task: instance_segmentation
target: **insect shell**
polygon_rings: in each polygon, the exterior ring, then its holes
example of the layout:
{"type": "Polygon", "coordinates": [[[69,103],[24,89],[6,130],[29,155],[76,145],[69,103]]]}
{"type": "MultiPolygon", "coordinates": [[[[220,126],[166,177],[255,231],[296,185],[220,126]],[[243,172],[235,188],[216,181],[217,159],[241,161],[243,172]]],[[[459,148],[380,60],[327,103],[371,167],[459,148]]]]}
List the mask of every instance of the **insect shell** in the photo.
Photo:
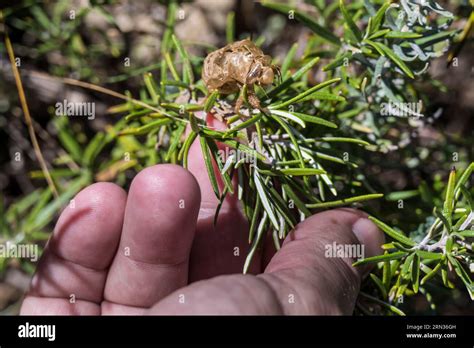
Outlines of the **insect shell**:
{"type": "Polygon", "coordinates": [[[263,85],[269,85],[273,83],[276,68],[271,65],[271,57],[263,53],[261,49],[254,44],[251,40],[246,39],[228,45],[211,53],[205,58],[203,68],[202,77],[209,91],[217,91],[223,94],[229,94],[237,92],[245,85],[252,88],[254,84],[263,85]]]}

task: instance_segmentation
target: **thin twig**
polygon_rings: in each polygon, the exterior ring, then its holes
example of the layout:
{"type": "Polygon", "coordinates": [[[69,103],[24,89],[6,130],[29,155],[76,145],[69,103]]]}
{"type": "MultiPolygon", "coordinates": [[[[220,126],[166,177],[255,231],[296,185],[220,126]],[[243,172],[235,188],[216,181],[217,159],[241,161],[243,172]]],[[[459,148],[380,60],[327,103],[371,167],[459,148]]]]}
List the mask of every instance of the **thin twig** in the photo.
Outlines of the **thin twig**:
{"type": "MultiPolygon", "coordinates": [[[[56,187],[52,178],[50,174],[45,160],[42,154],[36,135],[29,110],[21,79],[18,68],[15,62],[15,57],[12,45],[8,34],[5,27],[5,42],[16,84],[20,101],[25,118],[25,122],[27,126],[29,134],[34,150],[35,154],[37,158],[44,175],[53,194],[55,198],[59,197],[56,187]]],[[[0,19],[3,23],[3,14],[0,10],[0,19]]]]}
{"type": "Polygon", "coordinates": [[[135,99],[124,94],[119,93],[110,89],[97,85],[74,79],[70,78],[59,77],[55,77],[40,73],[32,71],[31,70],[30,74],[38,78],[42,79],[59,81],[65,84],[84,88],[95,91],[112,96],[116,98],[124,100],[140,106],[147,109],[164,114],[166,116],[172,119],[186,123],[189,121],[183,118],[179,118],[169,114],[160,109],[159,109],[140,100],[135,99]]]}

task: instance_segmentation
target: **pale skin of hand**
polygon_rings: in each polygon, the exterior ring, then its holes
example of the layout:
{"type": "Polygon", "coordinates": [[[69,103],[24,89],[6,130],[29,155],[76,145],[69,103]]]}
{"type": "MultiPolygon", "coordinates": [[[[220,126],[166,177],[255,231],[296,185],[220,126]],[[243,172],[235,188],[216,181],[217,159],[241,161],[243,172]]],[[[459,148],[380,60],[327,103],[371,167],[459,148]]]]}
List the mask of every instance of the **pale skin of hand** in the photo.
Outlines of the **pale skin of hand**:
{"type": "Polygon", "coordinates": [[[217,201],[210,184],[203,162],[199,142],[195,142],[190,151],[189,171],[174,165],[158,165],[142,170],[133,180],[128,193],[113,183],[96,183],[82,190],[62,213],[38,266],[21,309],[21,315],[104,315],[233,314],[237,315],[328,314],[352,314],[361,282],[368,268],[352,268],[353,258],[325,258],[325,246],[334,242],[338,244],[363,244],[366,257],[377,255],[384,240],[383,234],[367,219],[365,213],[351,209],[338,209],[314,215],[298,225],[286,238],[280,250],[276,252],[270,239],[266,240],[261,251],[255,256],[248,275],[241,274],[248,248],[248,226],[235,196],[228,196],[221,210],[217,226],[212,225],[217,201]]]}

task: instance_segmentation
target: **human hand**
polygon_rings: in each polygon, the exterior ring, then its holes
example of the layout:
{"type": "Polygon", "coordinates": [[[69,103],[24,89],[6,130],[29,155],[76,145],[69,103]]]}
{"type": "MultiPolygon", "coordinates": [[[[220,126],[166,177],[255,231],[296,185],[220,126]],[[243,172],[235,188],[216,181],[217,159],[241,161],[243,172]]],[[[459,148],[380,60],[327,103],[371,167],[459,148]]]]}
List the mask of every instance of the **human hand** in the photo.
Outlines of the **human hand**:
{"type": "Polygon", "coordinates": [[[94,315],[105,314],[301,314],[351,314],[366,268],[352,268],[353,258],[325,258],[325,247],[334,243],[338,245],[361,244],[365,246],[365,257],[377,255],[384,240],[383,234],[359,211],[351,209],[339,209],[316,214],[298,225],[286,238],[280,250],[275,252],[272,240],[264,241],[262,250],[256,255],[247,275],[241,274],[248,247],[248,224],[241,211],[236,196],[228,196],[221,209],[217,226],[212,226],[217,200],[209,182],[197,141],[191,149],[189,166],[191,173],[176,165],[157,165],[143,170],[134,178],[128,194],[120,187],[111,183],[96,183],[82,190],[62,213],[38,266],[29,291],[22,305],[21,314],[94,315]]]}

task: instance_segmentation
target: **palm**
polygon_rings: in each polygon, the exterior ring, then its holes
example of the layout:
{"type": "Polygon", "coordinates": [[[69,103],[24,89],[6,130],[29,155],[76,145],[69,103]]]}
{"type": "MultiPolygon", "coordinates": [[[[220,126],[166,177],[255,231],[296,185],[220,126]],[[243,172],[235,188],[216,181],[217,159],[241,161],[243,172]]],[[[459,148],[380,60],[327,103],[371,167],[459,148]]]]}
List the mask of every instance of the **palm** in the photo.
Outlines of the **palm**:
{"type": "Polygon", "coordinates": [[[287,238],[281,250],[276,255],[271,243],[265,243],[260,253],[255,256],[249,272],[259,276],[240,274],[248,250],[247,223],[239,209],[238,200],[230,196],[223,205],[217,226],[212,226],[217,201],[209,183],[199,147],[194,145],[190,154],[190,170],[194,176],[177,166],[161,165],[145,169],[134,179],[128,194],[114,184],[100,183],[92,185],[80,192],[60,217],[33,279],[31,288],[22,306],[22,314],[128,314],[221,313],[231,314],[336,313],[351,313],[357,295],[361,273],[350,266],[351,259],[324,259],[324,244],[359,242],[351,230],[356,221],[361,221],[367,238],[362,237],[369,254],[375,252],[383,237],[360,213],[352,210],[341,210],[319,214],[302,223],[287,238]]]}

